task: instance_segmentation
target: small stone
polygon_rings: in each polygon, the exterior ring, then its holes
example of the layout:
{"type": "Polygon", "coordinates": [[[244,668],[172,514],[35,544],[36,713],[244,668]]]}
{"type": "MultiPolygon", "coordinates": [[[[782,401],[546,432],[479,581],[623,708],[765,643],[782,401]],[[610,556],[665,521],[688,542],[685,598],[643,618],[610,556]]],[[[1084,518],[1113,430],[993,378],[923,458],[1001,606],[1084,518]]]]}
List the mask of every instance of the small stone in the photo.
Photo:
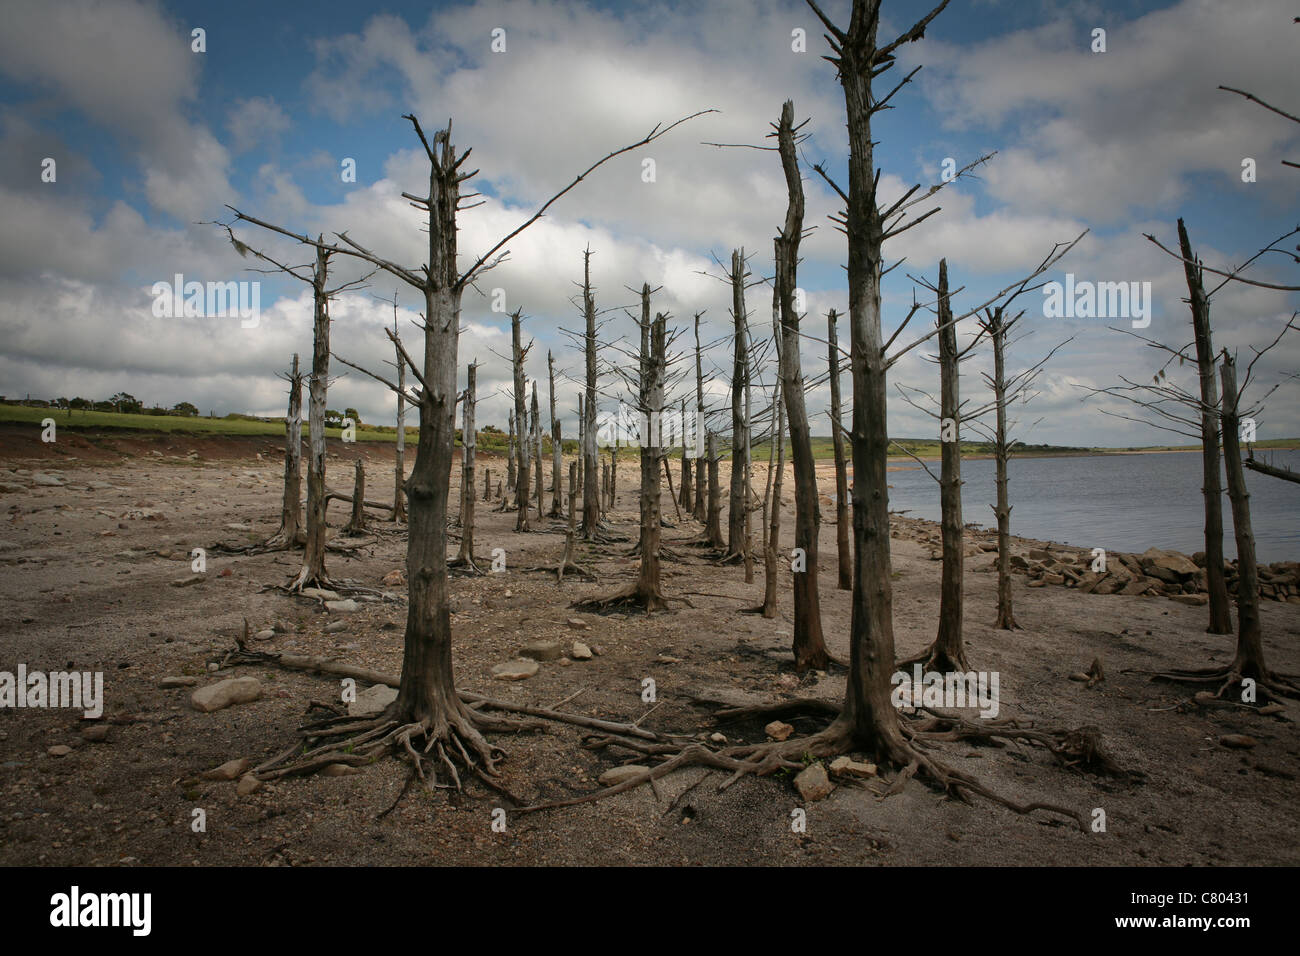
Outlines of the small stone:
{"type": "Polygon", "coordinates": [[[301,594],[306,597],[311,597],[327,601],[335,601],[340,600],[341,596],[337,593],[331,590],[310,587],[302,589],[301,594]]]}
{"type": "Polygon", "coordinates": [[[625,765],[610,769],[601,774],[598,779],[600,784],[606,787],[612,787],[644,774],[649,768],[638,765],[625,765]]]}
{"type": "Polygon", "coordinates": [[[337,777],[351,775],[355,775],[361,773],[361,769],[346,764],[338,763],[327,765],[327,766],[320,771],[321,775],[331,777],[337,777]]]}
{"type": "Polygon", "coordinates": [[[566,621],[569,627],[579,630],[586,630],[589,626],[587,622],[579,618],[570,618],[566,621]]]}
{"type": "Polygon", "coordinates": [[[1203,594],[1178,594],[1171,595],[1170,599],[1178,603],[1190,606],[1204,606],[1208,604],[1208,596],[1203,594]]]}
{"type": "Polygon", "coordinates": [[[813,802],[821,800],[828,796],[832,792],[833,788],[823,764],[818,762],[811,765],[802,771],[795,777],[794,784],[801,797],[808,802],[813,802]]]}
{"type": "Polygon", "coordinates": [[[1219,743],[1224,746],[1235,749],[1249,749],[1257,746],[1257,741],[1252,737],[1242,734],[1228,734],[1219,738],[1219,743]]]}
{"type": "Polygon", "coordinates": [[[1080,672],[1077,672],[1070,674],[1068,679],[1072,681],[1086,683],[1091,679],[1088,674],[1080,672]]]}
{"type": "Polygon", "coordinates": [[[348,627],[347,622],[341,620],[328,623],[324,629],[325,633],[329,633],[331,634],[345,631],[348,627]]]}
{"type": "Polygon", "coordinates": [[[398,690],[387,685],[376,684],[357,694],[356,700],[348,704],[348,716],[358,716],[382,712],[387,706],[395,700],[398,694],[398,690]]]}
{"type": "Polygon", "coordinates": [[[388,587],[396,587],[406,584],[405,573],[399,569],[390,572],[382,578],[382,584],[388,587]]]}
{"type": "Polygon", "coordinates": [[[247,532],[252,530],[251,526],[243,523],[229,523],[224,526],[225,530],[240,532],[247,532]]]}
{"type": "Polygon", "coordinates": [[[195,686],[198,682],[197,678],[188,676],[169,676],[161,679],[158,683],[159,688],[170,689],[195,686]]]}
{"type": "Polygon", "coordinates": [[[1038,588],[1045,587],[1047,583],[1043,578],[1039,578],[1037,579],[1032,579],[1026,582],[1026,586],[1030,588],[1038,588]]]}
{"type": "Polygon", "coordinates": [[[584,643],[579,641],[574,641],[571,648],[571,655],[574,660],[588,660],[592,659],[593,655],[590,647],[584,643]]]}
{"type": "Polygon", "coordinates": [[[81,735],[84,740],[91,742],[103,742],[107,741],[110,729],[110,725],[103,723],[94,723],[82,728],[81,735]]]}
{"type": "Polygon", "coordinates": [[[538,671],[540,666],[536,660],[520,659],[496,665],[491,669],[494,679],[512,681],[523,680],[535,675],[538,671]]]}
{"type": "Polygon", "coordinates": [[[878,768],[874,764],[857,762],[846,756],[840,756],[830,763],[830,773],[836,776],[861,778],[875,776],[878,768]]]}
{"type": "Polygon", "coordinates": [[[723,734],[719,732],[715,732],[709,735],[708,739],[712,742],[716,744],[724,745],[728,743],[728,738],[723,734]]]}
{"type": "Polygon", "coordinates": [[[360,604],[354,600],[350,599],[343,600],[325,601],[325,608],[331,613],[352,613],[360,610],[360,604]]]}
{"type": "Polygon", "coordinates": [[[766,735],[773,740],[780,742],[786,740],[790,737],[794,730],[793,726],[787,723],[777,720],[775,720],[766,725],[764,729],[766,735]]]}
{"type": "Polygon", "coordinates": [[[181,588],[190,586],[199,583],[203,580],[202,576],[198,574],[194,574],[184,578],[176,579],[170,582],[173,587],[181,588]]]}
{"type": "Polygon", "coordinates": [[[273,639],[275,635],[275,630],[267,628],[259,631],[254,635],[254,639],[261,641],[267,641],[273,639]]]}
{"type": "Polygon", "coordinates": [[[551,641],[534,641],[520,649],[520,656],[538,661],[551,661],[558,660],[563,654],[561,645],[557,642],[551,641]]]}
{"type": "Polygon", "coordinates": [[[31,477],[32,485],[48,487],[60,487],[64,485],[64,481],[60,478],[54,475],[42,473],[36,473],[31,477]]]}
{"type": "Polygon", "coordinates": [[[262,781],[257,778],[253,774],[249,773],[240,777],[237,787],[237,793],[241,796],[248,796],[262,788],[262,781]]]}
{"type": "Polygon", "coordinates": [[[252,763],[249,758],[240,758],[224,763],[217,767],[199,774],[200,779],[216,781],[229,781],[238,779],[251,769],[252,763]]]}
{"type": "Polygon", "coordinates": [[[55,745],[47,748],[47,755],[54,757],[62,757],[72,753],[72,747],[65,745],[55,745]]]}
{"type": "Polygon", "coordinates": [[[191,696],[191,703],[194,709],[203,712],[210,712],[222,709],[233,705],[255,701],[262,696],[262,685],[256,678],[230,678],[196,689],[191,696]]]}

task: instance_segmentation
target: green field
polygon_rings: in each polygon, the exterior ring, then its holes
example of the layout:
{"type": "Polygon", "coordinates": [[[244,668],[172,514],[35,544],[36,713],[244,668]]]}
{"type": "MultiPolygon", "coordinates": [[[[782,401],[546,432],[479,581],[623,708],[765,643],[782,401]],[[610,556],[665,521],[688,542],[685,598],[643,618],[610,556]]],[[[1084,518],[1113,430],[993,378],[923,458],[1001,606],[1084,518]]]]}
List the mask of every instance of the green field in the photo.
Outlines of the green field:
{"type": "MultiPolygon", "coordinates": [[[[222,418],[163,416],[82,410],[68,411],[0,403],[0,422],[27,423],[37,428],[45,418],[53,418],[59,428],[96,430],[115,429],[160,433],[179,433],[218,436],[283,436],[285,427],[281,421],[264,421],[247,416],[233,415],[222,418]]],[[[1197,451],[1200,445],[1113,448],[1036,445],[1017,445],[1014,453],[1021,456],[1042,455],[1113,454],[1140,451],[1197,451]]],[[[907,452],[922,458],[939,458],[942,445],[934,439],[899,438],[892,457],[908,458],[907,452]]],[[[357,425],[356,436],[357,441],[395,443],[395,426],[357,425]]],[[[478,449],[490,453],[505,454],[508,438],[503,432],[479,430],[478,449]]],[[[833,458],[833,444],[830,436],[813,436],[812,441],[814,456],[820,460],[833,458]]],[[[963,456],[991,455],[994,447],[988,442],[961,442],[963,456]]],[[[1271,439],[1254,443],[1256,448],[1300,448],[1300,439],[1271,439]]],[[[754,461],[765,461],[769,455],[767,441],[753,444],[754,461]]],[[[619,458],[635,458],[640,454],[636,448],[620,449],[619,458]]],[[[413,446],[417,438],[417,428],[407,426],[407,446],[413,446]]],[[[576,439],[565,438],[564,452],[577,453],[576,439]]],[[[338,428],[326,428],[327,437],[340,438],[343,431],[338,428]]],[[[544,454],[550,455],[550,437],[544,437],[544,454]]],[[[680,451],[674,451],[669,457],[680,458],[680,451]]]]}

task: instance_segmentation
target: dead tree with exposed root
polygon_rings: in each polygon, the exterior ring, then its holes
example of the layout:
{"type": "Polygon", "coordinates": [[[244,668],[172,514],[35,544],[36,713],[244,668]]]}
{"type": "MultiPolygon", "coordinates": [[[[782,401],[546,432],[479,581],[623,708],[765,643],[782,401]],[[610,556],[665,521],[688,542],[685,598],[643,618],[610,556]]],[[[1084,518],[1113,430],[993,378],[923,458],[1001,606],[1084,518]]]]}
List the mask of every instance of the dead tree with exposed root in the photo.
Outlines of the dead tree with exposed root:
{"type": "MultiPolygon", "coordinates": [[[[475,478],[477,444],[476,421],[476,377],[478,362],[467,365],[467,385],[462,397],[462,464],[460,544],[458,555],[448,563],[448,568],[458,568],[473,574],[484,573],[479,563],[482,559],[474,556],[475,506],[476,491],[475,478]]],[[[485,474],[484,500],[488,499],[488,486],[490,475],[485,474]]]]}
{"type": "Polygon", "coordinates": [[[286,432],[286,442],[281,522],[278,531],[263,546],[268,550],[288,550],[305,543],[302,524],[301,482],[302,437],[302,384],[304,376],[299,370],[299,356],[294,352],[289,372],[281,375],[289,385],[288,409],[285,420],[286,432]]]}

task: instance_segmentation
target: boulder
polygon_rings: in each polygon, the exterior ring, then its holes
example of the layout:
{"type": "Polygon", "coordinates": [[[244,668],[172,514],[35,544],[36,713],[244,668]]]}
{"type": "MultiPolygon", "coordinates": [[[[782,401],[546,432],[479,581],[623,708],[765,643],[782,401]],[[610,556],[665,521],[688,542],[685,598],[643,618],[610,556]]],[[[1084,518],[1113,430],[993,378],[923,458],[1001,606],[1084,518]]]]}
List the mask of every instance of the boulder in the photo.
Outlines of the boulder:
{"type": "Polygon", "coordinates": [[[344,600],[327,600],[324,605],[329,613],[338,614],[354,613],[360,609],[360,604],[354,600],[350,599],[344,600]]]}
{"type": "Polygon", "coordinates": [[[778,720],[774,720],[765,726],[764,730],[767,736],[773,740],[780,742],[788,739],[792,734],[794,730],[793,726],[787,723],[778,720]]]}
{"type": "Polygon", "coordinates": [[[492,667],[492,674],[495,679],[512,681],[523,680],[535,675],[538,671],[540,666],[536,660],[526,659],[520,659],[496,665],[492,667]]]}
{"type": "Polygon", "coordinates": [[[252,761],[248,758],[241,758],[229,761],[217,767],[199,774],[200,778],[204,780],[221,781],[229,781],[238,779],[247,773],[252,768],[252,761]]]}
{"type": "Polygon", "coordinates": [[[832,775],[843,777],[856,777],[861,778],[875,776],[878,768],[874,764],[857,762],[846,756],[840,756],[831,762],[829,770],[832,775]]]}
{"type": "Polygon", "coordinates": [[[571,655],[574,660],[590,660],[593,656],[591,648],[585,643],[578,641],[574,641],[571,648],[571,655]]]}
{"type": "Polygon", "coordinates": [[[833,785],[830,781],[825,767],[820,761],[807,767],[795,777],[794,784],[802,799],[807,802],[814,802],[826,798],[833,791],[833,785]]]}
{"type": "Polygon", "coordinates": [[[552,661],[557,660],[563,656],[563,650],[559,642],[551,641],[534,641],[521,648],[519,652],[521,657],[527,658],[537,661],[552,661]]]}
{"type": "Polygon", "coordinates": [[[357,694],[356,700],[348,704],[348,716],[358,716],[379,713],[395,700],[398,694],[398,690],[387,685],[376,684],[357,694]]]}
{"type": "Polygon", "coordinates": [[[241,677],[222,680],[197,689],[191,696],[191,703],[194,709],[203,712],[211,712],[235,705],[254,701],[262,697],[262,684],[254,677],[241,677]]]}
{"type": "Polygon", "coordinates": [[[602,773],[598,779],[601,786],[612,787],[644,774],[649,768],[637,765],[625,765],[613,768],[602,773]]]}
{"type": "Polygon", "coordinates": [[[1144,568],[1159,569],[1174,573],[1180,577],[1190,577],[1196,573],[1197,567],[1193,561],[1181,553],[1174,551],[1168,551],[1152,547],[1141,555],[1139,560],[1144,568]]]}

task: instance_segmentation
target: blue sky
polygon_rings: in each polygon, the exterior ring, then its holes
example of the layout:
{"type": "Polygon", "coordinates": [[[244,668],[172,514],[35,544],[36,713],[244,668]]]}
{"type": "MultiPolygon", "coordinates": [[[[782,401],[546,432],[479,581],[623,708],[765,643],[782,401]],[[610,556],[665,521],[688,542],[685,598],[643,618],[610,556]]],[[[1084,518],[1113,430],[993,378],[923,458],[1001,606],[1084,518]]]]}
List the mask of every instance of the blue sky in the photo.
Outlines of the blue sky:
{"type": "MultiPolygon", "coordinates": [[[[629,286],[664,286],[654,305],[683,321],[705,308],[709,339],[728,327],[726,287],[698,274],[743,244],[755,275],[770,275],[772,239],[784,214],[784,189],[774,153],[705,147],[704,141],[759,143],[787,97],[810,123],[803,156],[844,178],[843,101],[814,16],[795,0],[698,4],[466,3],[462,4],[19,2],[0,44],[0,200],[7,209],[0,274],[0,394],[104,396],[123,389],[151,402],[274,415],[284,400],[275,373],[293,352],[310,353],[310,304],[300,283],[253,275],[211,224],[227,203],[300,231],[342,231],[412,266],[421,262],[419,221],[397,194],[420,189],[423,155],[401,114],[414,110],[430,130],[452,117],[460,149],[473,146],[487,205],[461,215],[463,254],[484,250],[595,157],[697,109],[716,109],[641,152],[610,162],[511,247],[512,259],[482,283],[525,311],[535,347],[529,374],[543,375],[547,348],[563,370],[579,366],[560,327],[573,328],[581,249],[590,243],[601,308],[630,303],[629,286]],[[228,318],[159,319],[151,314],[150,284],[180,273],[199,282],[262,278],[262,318],[255,329],[228,318]],[[39,178],[44,157],[58,161],[56,183],[39,178]],[[206,30],[206,53],[190,51],[192,28],[206,30]],[[506,30],[506,52],[490,52],[491,30],[506,30]],[[343,158],[356,160],[356,183],[339,178],[343,158]],[[807,52],[790,49],[794,28],[807,30],[807,52]],[[640,180],[644,158],[656,160],[655,182],[640,180]]],[[[944,209],[886,250],[908,260],[885,281],[887,333],[905,314],[914,274],[930,277],[946,255],[962,312],[1037,264],[1053,243],[1092,231],[1050,277],[1153,283],[1153,336],[1180,346],[1190,337],[1180,267],[1141,237],[1148,230],[1172,243],[1175,218],[1184,216],[1206,261],[1232,265],[1295,225],[1300,175],[1278,161],[1300,156],[1300,128],[1215,87],[1240,86],[1293,111],[1299,29],[1284,2],[953,2],[881,83],[925,66],[874,127],[885,195],[937,179],[945,156],[964,163],[997,150],[978,178],[945,188],[934,201],[944,209]],[[1257,160],[1257,182],[1241,182],[1242,158],[1257,160]],[[1090,51],[1094,28],[1106,30],[1106,52],[1090,51]]],[[[1075,387],[1150,376],[1151,352],[1097,320],[1048,320],[1033,300],[1015,362],[1026,365],[1072,334],[1045,373],[1022,436],[1026,441],[1120,446],[1170,442],[1168,434],[1108,418],[1075,387]]],[[[825,220],[838,203],[808,168],[808,237],[800,273],[811,335],[824,335],[826,308],[845,308],[843,237],[825,220]]],[[[504,420],[508,318],[469,293],[460,363],[480,359],[481,421],[504,420]]],[[[1213,303],[1219,343],[1244,351],[1269,341],[1298,304],[1294,295],[1230,286],[1213,303]]],[[[380,327],[391,320],[392,281],[383,278],[335,303],[334,349],[376,369],[389,355],[380,327]]],[[[334,383],[330,407],[356,406],[367,420],[388,420],[394,403],[383,388],[351,372],[334,383]]],[[[1271,398],[1261,436],[1300,435],[1300,385],[1290,380],[1271,398]]],[[[1287,341],[1261,362],[1260,377],[1271,385],[1299,367],[1300,347],[1287,341]]],[[[935,374],[919,348],[895,367],[898,382],[929,389],[935,374]]],[[[891,407],[891,434],[929,434],[935,426],[901,400],[891,407]]],[[[903,30],[929,6],[886,1],[884,32],[903,30]]],[[[290,244],[245,227],[241,239],[298,263],[306,257],[290,244]]],[[[755,336],[768,334],[770,293],[756,287],[748,301],[755,336]]],[[[1264,261],[1253,275],[1296,285],[1295,264],[1264,261]]],[[[729,358],[719,349],[711,394],[724,397],[729,358]]],[[[824,347],[809,341],[803,359],[810,375],[824,364],[824,347]]],[[[576,386],[561,378],[561,415],[572,421],[576,386]]],[[[967,394],[980,402],[979,355],[963,377],[967,394]]],[[[605,332],[615,340],[633,327],[614,311],[605,332]]],[[[814,415],[826,404],[824,387],[809,395],[814,415]]],[[[846,19],[847,2],[825,5],[833,19],[846,19]]],[[[398,289],[407,319],[415,293],[398,289]]]]}

